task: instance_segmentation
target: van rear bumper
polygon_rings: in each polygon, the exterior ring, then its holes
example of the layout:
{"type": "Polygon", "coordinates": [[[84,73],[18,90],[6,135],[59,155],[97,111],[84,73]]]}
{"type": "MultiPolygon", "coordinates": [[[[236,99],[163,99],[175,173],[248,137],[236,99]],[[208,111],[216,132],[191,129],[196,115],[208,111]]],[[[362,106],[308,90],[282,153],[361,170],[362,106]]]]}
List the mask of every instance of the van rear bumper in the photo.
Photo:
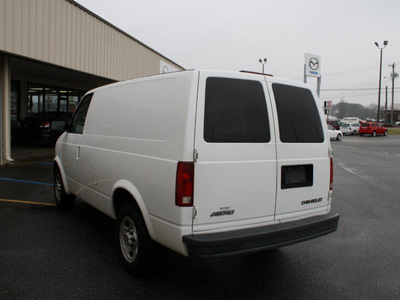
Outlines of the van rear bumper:
{"type": "Polygon", "coordinates": [[[183,241],[187,246],[189,257],[206,258],[219,257],[253,252],[282,247],[301,242],[325,235],[333,232],[337,230],[339,219],[339,214],[330,213],[328,214],[285,223],[233,231],[207,234],[194,234],[182,236],[183,241]]]}

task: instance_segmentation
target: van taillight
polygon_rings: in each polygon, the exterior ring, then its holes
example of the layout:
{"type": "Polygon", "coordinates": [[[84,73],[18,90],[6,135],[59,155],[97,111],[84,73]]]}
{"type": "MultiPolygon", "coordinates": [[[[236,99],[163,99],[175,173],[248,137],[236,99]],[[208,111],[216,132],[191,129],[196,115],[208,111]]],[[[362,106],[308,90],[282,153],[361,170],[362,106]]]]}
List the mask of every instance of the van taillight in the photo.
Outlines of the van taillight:
{"type": "Polygon", "coordinates": [[[193,206],[193,199],[194,177],[194,162],[178,162],[177,168],[176,181],[176,189],[175,204],[178,206],[193,206]]]}
{"type": "Polygon", "coordinates": [[[330,157],[330,182],[329,189],[332,190],[333,188],[333,159],[334,158],[330,157]]]}

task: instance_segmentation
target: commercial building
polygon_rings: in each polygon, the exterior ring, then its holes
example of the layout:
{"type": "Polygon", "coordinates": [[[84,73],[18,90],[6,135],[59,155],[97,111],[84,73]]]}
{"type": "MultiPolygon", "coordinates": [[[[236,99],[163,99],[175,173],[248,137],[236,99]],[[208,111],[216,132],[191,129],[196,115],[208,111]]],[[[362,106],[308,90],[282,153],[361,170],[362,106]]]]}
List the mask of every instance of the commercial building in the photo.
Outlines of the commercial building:
{"type": "Polygon", "coordinates": [[[81,96],[88,90],[107,83],[182,69],[182,67],[134,38],[72,0],[0,0],[0,165],[12,163],[12,144],[17,122],[29,115],[44,112],[73,112],[81,96]]]}

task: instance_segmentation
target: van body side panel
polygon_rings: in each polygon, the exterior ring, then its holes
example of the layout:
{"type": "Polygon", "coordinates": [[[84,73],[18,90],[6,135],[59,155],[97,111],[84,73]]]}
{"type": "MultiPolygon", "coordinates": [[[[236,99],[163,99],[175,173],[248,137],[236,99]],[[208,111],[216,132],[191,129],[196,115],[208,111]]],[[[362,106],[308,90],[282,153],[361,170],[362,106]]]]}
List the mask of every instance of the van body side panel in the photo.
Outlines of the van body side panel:
{"type": "Polygon", "coordinates": [[[274,128],[270,102],[263,77],[246,74],[224,73],[220,72],[215,75],[211,72],[201,72],[199,86],[195,141],[195,147],[198,152],[198,159],[195,166],[194,204],[196,208],[196,216],[193,221],[193,232],[220,230],[250,225],[265,224],[274,220],[276,189],[276,150],[274,128]],[[253,118],[254,107],[248,107],[247,103],[251,102],[255,98],[262,99],[255,110],[262,110],[262,114],[268,123],[259,128],[252,128],[251,122],[246,114],[253,118]],[[250,130],[242,134],[241,130],[246,127],[250,130]],[[238,137],[231,133],[237,131],[238,137]],[[215,139],[215,141],[206,141],[206,139],[215,139]],[[213,118],[209,122],[206,118],[213,118]],[[213,117],[206,114],[215,114],[213,117]]]}
{"type": "MultiPolygon", "coordinates": [[[[115,182],[123,180],[131,183],[141,196],[148,215],[145,219],[149,228],[155,228],[151,220],[161,220],[164,226],[175,228],[182,226],[191,226],[192,218],[192,210],[175,206],[175,184],[177,161],[189,161],[193,159],[194,129],[197,86],[197,72],[184,72],[134,80],[114,85],[96,90],[88,113],[80,150],[80,168],[82,185],[80,194],[84,195],[83,200],[110,216],[115,216],[111,199],[115,182]]],[[[151,236],[158,242],[169,247],[173,246],[171,236],[163,236],[153,231],[151,236]]]]}

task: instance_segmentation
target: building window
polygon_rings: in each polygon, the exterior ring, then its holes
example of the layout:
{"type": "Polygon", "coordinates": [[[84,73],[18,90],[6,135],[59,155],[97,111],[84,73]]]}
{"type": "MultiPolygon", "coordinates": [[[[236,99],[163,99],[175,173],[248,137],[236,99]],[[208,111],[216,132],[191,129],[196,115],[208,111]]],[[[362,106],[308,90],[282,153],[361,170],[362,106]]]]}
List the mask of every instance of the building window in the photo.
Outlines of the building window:
{"type": "Polygon", "coordinates": [[[58,98],[58,90],[55,88],[50,88],[46,87],[45,89],[44,87],[45,94],[44,92],[45,104],[45,111],[51,112],[55,112],[59,111],[58,98]]]}
{"type": "Polygon", "coordinates": [[[19,93],[20,85],[19,81],[16,81],[12,80],[11,83],[11,111],[10,115],[11,119],[11,129],[12,139],[13,137],[14,139],[17,128],[17,124],[19,113],[18,101],[19,97],[19,93]]]}
{"type": "Polygon", "coordinates": [[[84,91],[74,90],[64,89],[66,88],[44,86],[40,85],[33,84],[29,84],[28,89],[28,114],[32,114],[46,111],[47,112],[74,112],[79,100],[84,93],[84,91]]]}
{"type": "Polygon", "coordinates": [[[44,100],[43,102],[44,91],[43,87],[34,85],[29,85],[28,92],[28,114],[34,113],[38,113],[43,111],[43,106],[44,100]]]}

